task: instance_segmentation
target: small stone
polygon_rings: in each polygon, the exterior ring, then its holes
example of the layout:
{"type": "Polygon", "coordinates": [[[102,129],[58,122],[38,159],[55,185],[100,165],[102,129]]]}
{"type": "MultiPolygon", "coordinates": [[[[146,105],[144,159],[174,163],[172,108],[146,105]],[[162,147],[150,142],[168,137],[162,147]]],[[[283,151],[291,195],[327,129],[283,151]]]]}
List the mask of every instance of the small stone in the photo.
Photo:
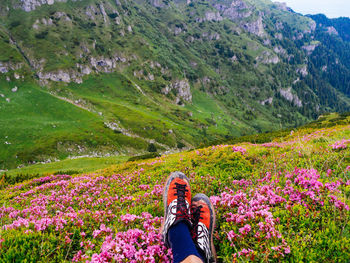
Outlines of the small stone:
{"type": "Polygon", "coordinates": [[[149,73],[148,75],[148,79],[151,81],[154,81],[154,75],[149,73]]]}

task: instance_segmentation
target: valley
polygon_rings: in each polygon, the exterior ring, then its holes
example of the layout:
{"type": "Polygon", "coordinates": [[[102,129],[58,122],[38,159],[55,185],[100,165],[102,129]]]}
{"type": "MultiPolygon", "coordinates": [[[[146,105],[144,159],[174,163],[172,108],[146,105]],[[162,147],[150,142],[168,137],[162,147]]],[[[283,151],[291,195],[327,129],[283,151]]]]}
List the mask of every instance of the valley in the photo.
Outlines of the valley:
{"type": "MultiPolygon", "coordinates": [[[[7,0],[0,3],[0,153],[0,170],[6,170],[38,163],[78,156],[138,155],[147,154],[150,144],[162,153],[199,147],[245,135],[300,126],[327,112],[344,112],[350,109],[349,88],[350,52],[346,26],[340,27],[336,20],[303,16],[280,4],[264,0],[205,1],[117,0],[51,1],[7,0]]],[[[350,21],[343,19],[344,25],[350,21]]]]}

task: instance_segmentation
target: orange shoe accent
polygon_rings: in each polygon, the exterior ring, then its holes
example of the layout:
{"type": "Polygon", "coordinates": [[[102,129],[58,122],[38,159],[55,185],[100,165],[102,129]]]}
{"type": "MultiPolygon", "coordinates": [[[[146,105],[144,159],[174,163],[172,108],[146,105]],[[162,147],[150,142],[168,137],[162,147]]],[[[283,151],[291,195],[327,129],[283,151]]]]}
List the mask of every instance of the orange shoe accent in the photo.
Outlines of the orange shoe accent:
{"type": "Polygon", "coordinates": [[[210,229],[210,225],[211,217],[210,209],[207,203],[206,203],[202,200],[198,200],[200,201],[196,201],[192,202],[192,206],[195,207],[200,207],[201,205],[201,212],[199,222],[203,223],[208,229],[210,229]]]}
{"type": "MultiPolygon", "coordinates": [[[[177,199],[177,195],[176,184],[185,185],[186,185],[186,189],[190,189],[190,185],[189,184],[186,180],[180,178],[177,178],[173,179],[169,186],[169,189],[167,195],[167,205],[169,206],[172,201],[176,199],[177,199]]],[[[188,203],[189,205],[191,202],[191,193],[190,191],[185,193],[185,199],[188,203]]]]}

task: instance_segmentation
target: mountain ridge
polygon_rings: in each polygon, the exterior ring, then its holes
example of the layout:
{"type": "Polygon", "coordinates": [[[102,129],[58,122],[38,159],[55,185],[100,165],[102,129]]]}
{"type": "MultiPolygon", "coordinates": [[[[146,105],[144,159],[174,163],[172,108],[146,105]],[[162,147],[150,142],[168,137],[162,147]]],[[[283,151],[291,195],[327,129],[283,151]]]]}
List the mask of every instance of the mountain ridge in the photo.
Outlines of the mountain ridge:
{"type": "MultiPolygon", "coordinates": [[[[77,106],[90,110],[97,125],[93,136],[103,138],[102,133],[107,133],[110,139],[92,139],[89,130],[81,129],[82,136],[78,141],[60,117],[55,126],[63,125],[61,131],[68,135],[58,137],[56,131],[45,131],[45,122],[39,121],[33,130],[2,120],[4,127],[0,133],[0,143],[8,142],[7,136],[13,137],[12,142],[0,155],[5,156],[2,167],[43,160],[53,156],[60,159],[72,154],[97,152],[101,154],[110,152],[134,154],[146,151],[149,143],[156,143],[161,151],[184,145],[188,148],[231,137],[299,125],[315,118],[321,113],[331,111],[346,111],[350,109],[349,66],[347,58],[350,53],[347,42],[330,32],[320,32],[316,22],[309,17],[302,16],[281,4],[264,1],[162,1],[158,0],[146,1],[97,1],[9,0],[0,3],[1,14],[0,49],[4,51],[0,58],[0,70],[1,92],[10,102],[2,104],[3,115],[6,116],[24,106],[16,102],[22,91],[21,85],[29,84],[27,89],[38,89],[77,106]],[[61,144],[75,145],[71,153],[61,148],[61,144]],[[12,135],[19,130],[28,133],[24,139],[12,135]],[[38,155],[36,148],[44,139],[53,143],[40,147],[38,155]],[[131,144],[131,134],[137,135],[140,139],[131,144]],[[14,143],[26,145],[23,153],[23,146],[15,148],[14,143]],[[345,47],[332,50],[334,46],[345,47]]],[[[34,97],[29,98],[51,112],[57,111],[34,97]]],[[[75,110],[71,109],[70,118],[74,122],[75,110]]],[[[19,114],[17,118],[25,120],[27,116],[19,114]]],[[[35,118],[40,118],[40,112],[35,112],[35,118]]]]}

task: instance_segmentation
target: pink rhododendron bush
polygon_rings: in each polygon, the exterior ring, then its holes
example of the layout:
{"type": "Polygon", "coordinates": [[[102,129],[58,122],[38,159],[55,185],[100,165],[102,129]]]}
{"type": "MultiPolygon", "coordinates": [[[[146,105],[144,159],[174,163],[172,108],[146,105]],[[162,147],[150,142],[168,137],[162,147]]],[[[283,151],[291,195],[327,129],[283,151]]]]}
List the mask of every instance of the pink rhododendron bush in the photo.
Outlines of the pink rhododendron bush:
{"type": "Polygon", "coordinates": [[[165,180],[171,171],[183,171],[190,179],[193,194],[203,192],[209,196],[216,209],[217,221],[214,240],[219,262],[280,262],[284,261],[299,262],[350,262],[350,200],[350,153],[349,148],[350,126],[338,126],[324,129],[296,131],[285,137],[265,144],[242,143],[238,145],[220,145],[139,162],[129,162],[90,174],[72,175],[51,175],[4,187],[0,192],[0,262],[141,262],[172,262],[172,251],[164,247],[159,230],[163,215],[162,191],[165,180]]]}

